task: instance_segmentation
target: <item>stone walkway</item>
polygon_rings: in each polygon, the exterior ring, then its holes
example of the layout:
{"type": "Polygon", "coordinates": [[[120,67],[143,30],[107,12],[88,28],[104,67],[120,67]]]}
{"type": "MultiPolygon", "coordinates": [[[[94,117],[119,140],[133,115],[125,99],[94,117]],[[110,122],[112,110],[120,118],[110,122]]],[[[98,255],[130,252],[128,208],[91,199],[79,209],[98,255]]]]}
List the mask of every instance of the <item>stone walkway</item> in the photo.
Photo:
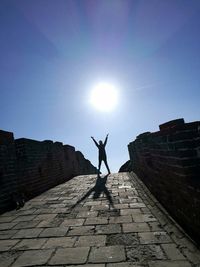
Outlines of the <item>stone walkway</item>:
{"type": "Polygon", "coordinates": [[[77,177],[50,190],[26,203],[23,209],[6,213],[0,216],[0,267],[39,266],[49,266],[122,267],[200,267],[200,252],[179,227],[175,223],[138,178],[133,174],[122,173],[109,175],[105,187],[106,178],[97,180],[97,186],[94,188],[97,176],[91,175],[77,177]]]}

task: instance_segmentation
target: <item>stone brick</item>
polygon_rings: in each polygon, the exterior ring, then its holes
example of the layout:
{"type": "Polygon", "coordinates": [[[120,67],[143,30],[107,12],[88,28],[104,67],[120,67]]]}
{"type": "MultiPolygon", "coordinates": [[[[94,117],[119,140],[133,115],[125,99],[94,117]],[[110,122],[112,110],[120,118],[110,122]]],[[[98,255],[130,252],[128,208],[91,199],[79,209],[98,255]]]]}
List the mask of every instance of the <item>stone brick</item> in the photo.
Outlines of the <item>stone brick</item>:
{"type": "Polygon", "coordinates": [[[9,251],[7,252],[1,252],[0,255],[0,264],[1,264],[0,266],[3,267],[8,267],[12,264],[10,263],[13,263],[18,256],[21,255],[21,252],[17,251],[13,252],[14,251],[9,251]]]}
{"type": "Polygon", "coordinates": [[[23,252],[23,254],[17,258],[17,259],[12,266],[13,267],[33,266],[39,265],[46,264],[49,259],[51,256],[54,250],[50,249],[48,250],[32,250],[23,252]]]}
{"type": "Polygon", "coordinates": [[[31,221],[37,216],[35,215],[23,215],[25,216],[21,215],[23,216],[19,216],[12,222],[20,222],[27,221],[31,221]]]}
{"type": "Polygon", "coordinates": [[[41,222],[39,221],[34,220],[32,221],[25,221],[19,222],[11,229],[26,229],[35,227],[41,222]]]}
{"type": "Polygon", "coordinates": [[[106,236],[104,235],[99,235],[93,236],[93,235],[91,236],[80,236],[78,240],[75,244],[75,246],[81,247],[94,246],[98,247],[101,246],[105,246],[106,240],[106,236]]]}
{"type": "Polygon", "coordinates": [[[20,242],[15,245],[13,249],[20,250],[38,249],[39,249],[43,246],[42,245],[48,240],[43,238],[38,239],[40,238],[36,239],[24,239],[20,241],[20,242]]]}
{"type": "MultiPolygon", "coordinates": [[[[146,185],[152,193],[166,208],[170,214],[187,232],[199,245],[200,233],[199,205],[200,201],[199,186],[200,156],[199,150],[200,144],[200,121],[186,123],[182,120],[182,124],[178,126],[176,119],[174,121],[163,124],[159,131],[154,133],[150,133],[146,135],[139,135],[135,141],[131,142],[128,146],[132,169],[146,185]]],[[[132,207],[136,204],[134,203],[130,206],[132,207]]]]}
{"type": "Polygon", "coordinates": [[[50,261],[51,266],[53,264],[57,265],[60,264],[83,264],[86,262],[89,252],[89,247],[79,247],[75,248],[61,248],[57,249],[55,254],[50,261]]]}
{"type": "Polygon", "coordinates": [[[33,228],[31,229],[23,229],[18,231],[12,238],[31,238],[38,237],[42,230],[42,229],[33,228]]]}
{"type": "Polygon", "coordinates": [[[132,220],[131,216],[121,216],[117,217],[111,217],[109,218],[109,222],[110,224],[119,223],[128,223],[132,222],[132,220]]]}
{"type": "Polygon", "coordinates": [[[139,209],[132,209],[128,208],[130,209],[122,209],[121,208],[120,213],[122,216],[129,215],[134,214],[132,215],[137,214],[142,214],[141,210],[139,209]]]}
{"type": "Polygon", "coordinates": [[[134,263],[128,262],[123,262],[121,263],[109,263],[108,262],[107,267],[144,267],[144,265],[139,265],[134,263]]]}
{"type": "Polygon", "coordinates": [[[0,223],[0,230],[5,230],[12,229],[17,223],[18,222],[13,223],[15,222],[11,222],[9,223],[0,223]]]}
{"type": "Polygon", "coordinates": [[[96,218],[87,218],[84,224],[87,225],[97,225],[104,224],[108,224],[108,218],[94,217],[96,218]]]}
{"type": "Polygon", "coordinates": [[[143,233],[138,233],[140,239],[140,243],[143,244],[147,244],[156,243],[154,244],[168,243],[172,242],[172,241],[166,232],[147,232],[143,233]]]}
{"type": "Polygon", "coordinates": [[[43,248],[47,249],[48,248],[56,248],[63,247],[61,248],[68,247],[72,247],[74,244],[76,239],[74,238],[76,237],[58,237],[54,238],[49,238],[47,241],[43,246],[43,248]]]}
{"type": "Polygon", "coordinates": [[[54,237],[65,236],[69,228],[70,227],[57,227],[53,228],[46,228],[40,233],[40,237],[54,237]]]}
{"type": "Polygon", "coordinates": [[[192,267],[192,266],[189,262],[185,261],[153,261],[148,263],[149,265],[149,267],[192,267]]]}
{"type": "Polygon", "coordinates": [[[0,251],[6,251],[13,247],[19,240],[0,240],[0,251]]]}
{"type": "Polygon", "coordinates": [[[96,231],[94,231],[98,234],[110,234],[117,233],[121,233],[121,226],[118,224],[110,224],[108,225],[97,225],[96,227],[96,231]]]}
{"type": "Polygon", "coordinates": [[[95,233],[95,226],[79,226],[77,227],[70,227],[69,232],[68,230],[67,236],[86,235],[90,235],[95,233]]]}
{"type": "Polygon", "coordinates": [[[136,262],[138,263],[145,264],[152,260],[152,261],[156,259],[157,260],[165,260],[166,258],[160,246],[158,245],[142,245],[138,244],[131,247],[127,247],[126,249],[128,262],[129,261],[136,262]]]}
{"type": "Polygon", "coordinates": [[[67,267],[84,267],[82,266],[87,267],[105,267],[105,264],[85,264],[83,265],[74,265],[76,266],[72,265],[68,265],[67,267]]]}
{"type": "Polygon", "coordinates": [[[126,260],[124,248],[123,246],[108,246],[106,247],[93,247],[90,253],[89,258],[89,262],[94,263],[99,263],[114,262],[118,262],[126,260]]]}
{"type": "Polygon", "coordinates": [[[61,227],[70,226],[79,226],[83,225],[83,224],[85,220],[83,219],[65,219],[61,225],[61,227]]]}
{"type": "Polygon", "coordinates": [[[179,250],[177,247],[177,245],[173,243],[174,244],[169,243],[171,244],[162,244],[161,246],[163,249],[165,253],[170,260],[184,260],[186,259],[183,255],[179,250]]]}
{"type": "Polygon", "coordinates": [[[97,211],[81,211],[77,214],[77,218],[86,218],[97,217],[98,213],[97,211]]]}
{"type": "Polygon", "coordinates": [[[150,222],[157,221],[155,217],[153,215],[149,214],[135,214],[131,217],[133,217],[133,221],[136,222],[150,222]]]}
{"type": "Polygon", "coordinates": [[[147,223],[142,223],[142,222],[140,223],[126,223],[122,224],[123,232],[127,233],[128,232],[149,232],[150,230],[150,228],[147,223]]]}
{"type": "Polygon", "coordinates": [[[119,234],[113,234],[107,235],[106,244],[106,245],[111,246],[115,245],[132,246],[136,244],[139,244],[139,239],[137,234],[135,233],[121,233],[119,234]]]}
{"type": "Polygon", "coordinates": [[[10,239],[15,233],[16,235],[17,230],[2,230],[4,231],[0,231],[0,240],[3,239],[10,239]]]}

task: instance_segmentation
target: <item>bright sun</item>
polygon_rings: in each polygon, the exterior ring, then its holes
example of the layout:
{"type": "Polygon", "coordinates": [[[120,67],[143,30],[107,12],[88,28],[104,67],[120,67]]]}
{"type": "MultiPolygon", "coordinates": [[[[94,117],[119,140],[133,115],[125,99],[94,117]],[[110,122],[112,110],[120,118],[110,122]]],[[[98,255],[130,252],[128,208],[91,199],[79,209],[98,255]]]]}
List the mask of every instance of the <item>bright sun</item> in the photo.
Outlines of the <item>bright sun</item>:
{"type": "Polygon", "coordinates": [[[107,83],[98,83],[92,90],[90,96],[90,102],[93,106],[94,107],[100,111],[105,112],[109,112],[113,110],[114,110],[117,105],[118,101],[118,91],[115,87],[114,85],[107,83]]]}

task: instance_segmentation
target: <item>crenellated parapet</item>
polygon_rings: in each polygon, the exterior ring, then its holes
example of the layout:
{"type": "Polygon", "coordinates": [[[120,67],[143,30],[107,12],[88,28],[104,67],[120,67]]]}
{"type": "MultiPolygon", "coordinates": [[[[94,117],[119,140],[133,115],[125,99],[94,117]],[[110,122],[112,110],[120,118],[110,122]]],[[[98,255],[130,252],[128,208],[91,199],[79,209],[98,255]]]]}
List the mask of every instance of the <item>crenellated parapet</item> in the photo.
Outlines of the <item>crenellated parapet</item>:
{"type": "Polygon", "coordinates": [[[131,168],[145,183],[151,191],[170,213],[185,229],[194,239],[200,242],[200,211],[200,121],[185,123],[183,119],[178,119],[159,125],[160,131],[154,132],[153,133],[147,132],[137,136],[136,140],[130,143],[128,147],[131,163],[131,168]]]}
{"type": "Polygon", "coordinates": [[[50,140],[38,141],[25,138],[15,139],[12,132],[0,131],[0,196],[1,194],[0,203],[0,213],[1,213],[13,207],[16,200],[23,197],[26,200],[31,198],[49,189],[50,188],[66,181],[77,175],[89,174],[93,174],[97,173],[97,169],[91,164],[89,160],[85,159],[81,152],[76,152],[74,147],[69,145],[64,145],[60,142],[54,142],[50,140]]]}

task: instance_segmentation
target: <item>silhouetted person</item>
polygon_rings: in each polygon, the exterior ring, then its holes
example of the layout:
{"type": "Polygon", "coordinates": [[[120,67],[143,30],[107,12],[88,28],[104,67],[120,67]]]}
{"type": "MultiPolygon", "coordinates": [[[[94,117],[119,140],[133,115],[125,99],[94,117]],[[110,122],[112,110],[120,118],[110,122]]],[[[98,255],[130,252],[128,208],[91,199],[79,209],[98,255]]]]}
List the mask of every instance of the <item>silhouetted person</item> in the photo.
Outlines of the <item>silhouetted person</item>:
{"type": "Polygon", "coordinates": [[[100,170],[102,161],[104,161],[104,162],[109,174],[110,174],[110,170],[108,166],[106,153],[105,149],[106,143],[107,145],[108,133],[105,139],[104,143],[100,140],[98,144],[97,141],[93,138],[95,137],[91,137],[95,144],[99,150],[99,156],[98,171],[100,174],[100,170]]]}

